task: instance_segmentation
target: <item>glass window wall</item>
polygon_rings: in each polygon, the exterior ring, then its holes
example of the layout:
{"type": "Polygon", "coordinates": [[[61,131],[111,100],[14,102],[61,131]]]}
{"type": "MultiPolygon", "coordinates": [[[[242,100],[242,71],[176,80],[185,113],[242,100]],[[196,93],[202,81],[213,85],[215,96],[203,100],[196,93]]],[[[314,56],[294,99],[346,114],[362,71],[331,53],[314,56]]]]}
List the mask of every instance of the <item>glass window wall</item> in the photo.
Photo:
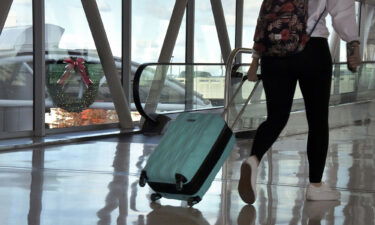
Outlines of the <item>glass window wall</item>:
{"type": "Polygon", "coordinates": [[[196,1],[195,6],[195,27],[194,50],[194,62],[199,63],[222,63],[222,56],[216,28],[212,9],[210,1],[206,0],[204,1],[196,1]]]}
{"type": "MultiPolygon", "coordinates": [[[[243,40],[242,46],[245,48],[252,48],[253,46],[253,39],[259,13],[262,2],[263,1],[259,1],[245,0],[244,3],[244,9],[243,30],[243,37],[242,42],[243,40]]],[[[250,63],[251,61],[251,56],[249,55],[244,55],[242,59],[243,63],[250,63]]]]}
{"type": "Polygon", "coordinates": [[[34,80],[33,67],[33,37],[32,14],[32,0],[14,0],[9,12],[6,22],[0,37],[0,133],[8,133],[22,131],[31,131],[33,128],[33,84],[34,80]]]}
{"type": "MultiPolygon", "coordinates": [[[[46,42],[46,128],[78,127],[97,124],[117,123],[118,120],[107,83],[83,8],[80,0],[70,0],[68,4],[60,0],[45,0],[46,42]]],[[[14,0],[0,38],[0,133],[33,131],[33,49],[32,0],[14,0]]],[[[138,0],[132,2],[132,76],[141,63],[158,61],[176,0],[138,0]]],[[[173,89],[165,88],[162,98],[165,104],[177,104],[182,107],[189,99],[188,94],[193,96],[193,109],[206,108],[210,103],[212,107],[223,105],[225,67],[221,66],[214,67],[202,65],[193,69],[190,76],[184,66],[168,66],[167,80],[177,80],[181,83],[173,89]],[[186,81],[191,82],[187,85],[193,89],[187,93],[181,89],[186,81]],[[216,88],[207,88],[218,80],[216,88]]],[[[196,1],[195,13],[194,63],[222,63],[221,50],[210,0],[196,1]]],[[[120,77],[122,68],[121,56],[122,36],[122,0],[109,1],[103,0],[96,0],[101,14],[120,77]]],[[[334,80],[331,93],[338,94],[356,93],[358,89],[368,90],[373,83],[373,64],[365,64],[357,74],[349,73],[345,65],[336,66],[334,80]]],[[[373,33],[375,21],[374,5],[356,2],[357,18],[361,8],[362,20],[361,34],[364,60],[369,61],[375,60],[375,47],[373,33]]],[[[251,48],[261,1],[244,0],[244,10],[243,47],[251,48]]],[[[186,42],[186,16],[184,16],[171,59],[172,63],[185,62],[186,42]]],[[[235,42],[235,1],[221,0],[227,25],[230,43],[233,49],[235,42]]],[[[345,43],[341,42],[339,60],[346,61],[345,43]]],[[[243,63],[249,63],[251,59],[248,55],[243,55],[243,63]]],[[[331,19],[327,16],[327,26],[332,34],[331,19]]],[[[295,98],[300,100],[303,96],[297,90],[295,98]]],[[[260,100],[264,101],[264,93],[260,94],[260,100]]],[[[132,111],[135,119],[138,112],[132,111]]],[[[165,111],[159,107],[158,111],[165,111]]],[[[241,69],[245,73],[247,69],[241,69]]]]}
{"type": "Polygon", "coordinates": [[[363,48],[363,57],[364,61],[375,61],[375,4],[373,5],[368,4],[363,6],[362,11],[363,22],[362,26],[363,44],[362,42],[363,48]]]}
{"type": "MultiPolygon", "coordinates": [[[[176,1],[172,0],[138,0],[133,2],[132,15],[132,60],[136,63],[157,62],[159,58],[161,50],[166,34],[168,26],[169,25],[173,9],[176,1]]],[[[186,28],[185,17],[184,17],[174,51],[172,59],[172,62],[185,62],[185,32],[186,28]]]]}
{"type": "Polygon", "coordinates": [[[236,17],[236,1],[230,0],[222,0],[222,3],[225,17],[228,33],[231,46],[232,50],[235,46],[235,35],[236,17]]]}
{"type": "MultiPolygon", "coordinates": [[[[167,74],[165,82],[158,102],[157,113],[181,112],[186,110],[187,104],[192,103],[190,110],[207,109],[224,105],[224,89],[225,77],[223,76],[224,64],[202,64],[191,66],[187,66],[183,64],[179,64],[157,65],[151,64],[144,69],[141,75],[139,85],[139,95],[141,103],[146,104],[147,96],[155,94],[150,92],[152,83],[154,82],[155,76],[159,77],[159,73],[167,74]],[[187,96],[187,83],[192,81],[186,77],[191,77],[194,84],[191,91],[190,89],[191,96],[187,96]],[[205,72],[209,67],[211,71],[216,71],[216,73],[212,72],[205,72]]],[[[148,111],[145,113],[153,113],[148,111]]]]}
{"type": "MultiPolygon", "coordinates": [[[[224,63],[213,12],[213,9],[210,1],[206,0],[204,1],[196,1],[195,18],[194,62],[199,63],[224,63]]],[[[209,100],[212,107],[223,106],[224,102],[225,74],[225,66],[208,66],[203,65],[198,67],[194,68],[194,74],[185,73],[182,77],[188,79],[192,77],[195,90],[202,95],[204,99],[209,100]]],[[[223,9],[231,48],[233,49],[235,45],[235,28],[236,2],[228,0],[221,1],[223,9]]],[[[199,104],[196,105],[197,109],[202,108],[199,104]]]]}
{"type": "MultiPolygon", "coordinates": [[[[168,27],[171,21],[172,14],[176,1],[172,0],[139,0],[133,1],[132,16],[132,61],[134,65],[138,65],[151,62],[158,62],[164,41],[166,37],[168,27]]],[[[185,62],[186,42],[186,11],[182,21],[182,22],[170,61],[171,62],[185,62]]],[[[175,74],[180,72],[180,69],[176,67],[169,67],[166,76],[167,76],[167,80],[175,74]]],[[[139,121],[141,117],[137,111],[133,108],[132,113],[134,121],[139,121]]],[[[142,89],[141,96],[146,99],[148,98],[149,92],[142,89]]],[[[178,93],[169,93],[170,98],[178,98],[178,93]]],[[[178,90],[168,89],[168,84],[165,84],[165,90],[176,91],[178,90]]],[[[161,98],[164,99],[166,93],[163,91],[161,98]]],[[[132,76],[133,76],[137,68],[134,68],[132,76]]]]}
{"type": "MultiPolygon", "coordinates": [[[[46,30],[46,126],[51,129],[91,125],[98,124],[114,123],[118,122],[112,99],[91,32],[80,0],[71,0],[68,5],[65,1],[54,0],[45,0],[46,30]]],[[[121,74],[121,0],[115,0],[110,2],[102,0],[98,0],[97,2],[115,60],[119,77],[121,74]]]]}
{"type": "MultiPolygon", "coordinates": [[[[195,5],[196,9],[195,14],[195,50],[195,63],[222,63],[223,61],[221,52],[221,48],[219,42],[217,29],[215,23],[211,2],[208,0],[203,1],[196,1],[195,5]]],[[[235,38],[235,15],[236,5],[235,1],[227,0],[222,0],[222,4],[229,37],[231,48],[234,48],[235,38]]]]}

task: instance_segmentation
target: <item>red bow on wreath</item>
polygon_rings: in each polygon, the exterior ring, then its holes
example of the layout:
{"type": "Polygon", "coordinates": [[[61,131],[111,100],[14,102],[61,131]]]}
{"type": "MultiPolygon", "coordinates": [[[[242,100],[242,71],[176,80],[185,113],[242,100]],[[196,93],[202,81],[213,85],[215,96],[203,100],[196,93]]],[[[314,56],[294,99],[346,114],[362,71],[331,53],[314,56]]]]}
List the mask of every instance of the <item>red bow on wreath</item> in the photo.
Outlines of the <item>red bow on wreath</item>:
{"type": "Polygon", "coordinates": [[[68,64],[65,66],[65,70],[63,74],[57,82],[58,84],[63,85],[64,85],[67,79],[71,76],[71,72],[74,70],[80,74],[83,81],[87,88],[91,85],[93,84],[87,72],[85,65],[84,66],[85,60],[82,58],[78,58],[75,60],[70,58],[63,61],[68,64]]]}

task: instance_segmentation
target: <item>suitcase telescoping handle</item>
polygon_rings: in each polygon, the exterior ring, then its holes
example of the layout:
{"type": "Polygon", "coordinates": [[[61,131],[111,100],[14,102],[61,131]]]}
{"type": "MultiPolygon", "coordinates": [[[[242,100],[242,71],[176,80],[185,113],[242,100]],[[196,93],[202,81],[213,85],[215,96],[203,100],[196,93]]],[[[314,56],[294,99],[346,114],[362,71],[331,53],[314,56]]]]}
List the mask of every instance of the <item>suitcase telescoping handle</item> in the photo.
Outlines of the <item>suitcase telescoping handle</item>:
{"type": "Polygon", "coordinates": [[[233,130],[233,129],[238,121],[241,117],[244,112],[246,107],[250,101],[254,94],[258,86],[261,79],[260,75],[258,75],[258,80],[255,85],[246,102],[242,108],[232,124],[229,124],[229,118],[230,106],[233,104],[235,97],[242,88],[243,85],[247,79],[247,76],[243,76],[242,81],[240,85],[232,96],[230,90],[232,82],[231,81],[233,69],[236,59],[236,57],[240,54],[251,54],[253,53],[253,49],[247,48],[235,48],[230,54],[226,63],[225,84],[225,95],[224,97],[225,101],[224,112],[221,114],[224,119],[228,124],[229,128],[233,130]]]}
{"type": "MultiPolygon", "coordinates": [[[[255,85],[247,99],[245,103],[236,117],[233,123],[228,125],[230,129],[233,129],[243,114],[246,108],[253,96],[261,80],[261,76],[260,75],[256,75],[258,76],[258,80],[256,81],[255,85]]],[[[243,76],[242,80],[239,86],[231,97],[228,103],[224,108],[224,110],[221,116],[227,119],[225,120],[229,123],[228,115],[227,117],[230,108],[232,104],[233,104],[236,97],[240,90],[242,90],[242,87],[247,80],[247,76],[243,76]]]]}

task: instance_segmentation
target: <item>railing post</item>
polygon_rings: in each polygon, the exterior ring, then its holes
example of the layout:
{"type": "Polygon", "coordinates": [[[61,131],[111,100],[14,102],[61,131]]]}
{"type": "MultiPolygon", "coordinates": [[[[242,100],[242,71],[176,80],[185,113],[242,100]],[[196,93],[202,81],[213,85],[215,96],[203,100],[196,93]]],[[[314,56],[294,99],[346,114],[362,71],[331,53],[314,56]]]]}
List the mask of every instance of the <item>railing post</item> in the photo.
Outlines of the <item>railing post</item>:
{"type": "MultiPolygon", "coordinates": [[[[187,5],[186,28],[186,60],[185,60],[187,64],[190,64],[194,63],[194,47],[195,25],[195,0],[189,0],[187,5]]],[[[191,66],[187,65],[185,68],[185,75],[186,73],[185,80],[185,87],[186,91],[185,98],[185,110],[192,110],[193,108],[194,85],[194,66],[191,66]]]]}
{"type": "Polygon", "coordinates": [[[122,85],[124,90],[125,96],[128,100],[129,108],[131,101],[131,90],[132,68],[132,63],[131,59],[132,57],[131,53],[132,47],[131,49],[132,39],[131,40],[132,32],[132,0],[123,0],[122,3],[122,85]]]}
{"type": "MultiPolygon", "coordinates": [[[[244,10],[244,0],[236,0],[236,15],[235,34],[235,48],[241,48],[242,46],[243,32],[243,28],[244,10]]],[[[242,61],[242,55],[238,55],[240,56],[236,57],[236,63],[241,63],[242,61]]]]}

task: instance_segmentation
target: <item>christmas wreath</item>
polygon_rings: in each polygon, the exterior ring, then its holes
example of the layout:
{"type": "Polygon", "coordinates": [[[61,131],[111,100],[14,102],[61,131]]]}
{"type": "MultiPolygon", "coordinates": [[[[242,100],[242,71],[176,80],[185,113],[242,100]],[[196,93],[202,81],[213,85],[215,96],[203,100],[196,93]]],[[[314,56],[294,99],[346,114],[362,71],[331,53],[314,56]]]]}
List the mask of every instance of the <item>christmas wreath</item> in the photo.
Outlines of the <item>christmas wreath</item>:
{"type": "Polygon", "coordinates": [[[101,64],[86,63],[83,58],[72,58],[74,57],[60,61],[49,62],[47,65],[47,80],[46,84],[48,92],[51,97],[54,104],[58,107],[70,112],[80,112],[92,105],[94,102],[98,93],[100,79],[103,75],[101,64]]]}

